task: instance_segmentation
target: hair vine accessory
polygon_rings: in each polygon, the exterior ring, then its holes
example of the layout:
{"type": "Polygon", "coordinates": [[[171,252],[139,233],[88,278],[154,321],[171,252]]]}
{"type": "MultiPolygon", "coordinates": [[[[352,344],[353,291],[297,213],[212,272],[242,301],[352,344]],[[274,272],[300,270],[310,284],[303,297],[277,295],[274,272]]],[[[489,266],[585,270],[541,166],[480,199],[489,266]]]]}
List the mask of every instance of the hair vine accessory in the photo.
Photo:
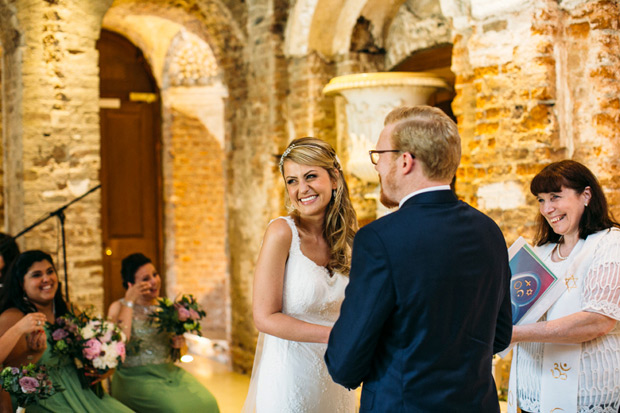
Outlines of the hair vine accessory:
{"type": "Polygon", "coordinates": [[[286,157],[289,155],[293,148],[295,148],[296,145],[295,144],[291,144],[290,146],[286,148],[280,159],[279,164],[280,171],[282,171],[283,165],[283,163],[286,157]]]}
{"type": "Polygon", "coordinates": [[[341,170],[342,168],[342,164],[339,158],[338,158],[337,154],[334,154],[336,162],[336,165],[335,165],[337,169],[341,170]]]}

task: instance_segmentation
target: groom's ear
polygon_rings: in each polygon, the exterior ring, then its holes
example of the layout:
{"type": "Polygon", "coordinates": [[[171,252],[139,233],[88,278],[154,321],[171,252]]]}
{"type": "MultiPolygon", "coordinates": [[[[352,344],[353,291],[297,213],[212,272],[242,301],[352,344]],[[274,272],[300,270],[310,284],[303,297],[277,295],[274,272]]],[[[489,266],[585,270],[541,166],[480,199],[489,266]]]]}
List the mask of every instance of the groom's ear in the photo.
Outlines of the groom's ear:
{"type": "Polygon", "coordinates": [[[416,165],[419,166],[416,159],[408,152],[403,152],[399,157],[398,164],[401,168],[404,175],[410,174],[414,169],[416,165]]]}

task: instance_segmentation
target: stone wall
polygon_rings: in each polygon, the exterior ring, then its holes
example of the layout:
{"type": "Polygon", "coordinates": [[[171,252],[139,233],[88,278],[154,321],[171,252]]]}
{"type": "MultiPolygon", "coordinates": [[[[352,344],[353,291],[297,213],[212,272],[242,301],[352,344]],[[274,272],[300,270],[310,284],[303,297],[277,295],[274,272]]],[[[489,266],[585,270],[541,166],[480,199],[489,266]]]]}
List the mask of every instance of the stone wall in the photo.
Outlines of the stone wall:
{"type": "MultiPolygon", "coordinates": [[[[12,34],[15,44],[5,48],[3,101],[11,103],[11,112],[4,117],[5,141],[5,174],[9,177],[5,191],[9,208],[6,212],[7,229],[14,233],[83,193],[98,184],[99,156],[98,80],[97,57],[95,46],[102,14],[111,1],[88,2],[77,1],[55,2],[14,2],[18,26],[12,34]]],[[[86,304],[100,304],[103,298],[101,261],[100,200],[97,192],[66,210],[66,226],[68,269],[71,299],[86,304]]],[[[58,239],[60,235],[57,223],[52,218],[21,238],[21,246],[25,249],[39,248],[50,252],[57,257],[62,257],[58,239]]],[[[56,263],[61,275],[62,261],[57,258],[56,263]]]]}
{"type": "Polygon", "coordinates": [[[282,53],[282,33],[286,8],[277,1],[260,1],[248,2],[247,34],[251,42],[243,54],[248,65],[247,78],[246,100],[229,107],[238,114],[235,124],[231,125],[232,137],[228,151],[228,228],[230,259],[232,318],[233,333],[231,346],[233,359],[238,370],[247,372],[251,371],[256,335],[252,317],[252,285],[254,267],[264,231],[269,221],[277,216],[282,204],[281,179],[278,174],[274,155],[282,152],[288,141],[287,124],[284,117],[286,96],[288,85],[286,62],[282,53]]]}
{"type": "Polygon", "coordinates": [[[610,1],[584,2],[566,10],[553,1],[541,1],[523,10],[484,15],[484,10],[472,10],[482,15],[471,26],[457,32],[454,39],[453,70],[457,76],[455,88],[457,92],[453,105],[463,140],[463,160],[458,172],[457,191],[468,202],[486,212],[500,224],[509,244],[519,236],[532,237],[536,205],[529,191],[530,179],[547,163],[566,158],[573,158],[586,164],[598,175],[618,214],[618,182],[612,179],[619,165],[617,137],[611,131],[618,121],[617,93],[618,89],[618,43],[616,38],[618,31],[617,4],[610,1]]]}
{"type": "MultiPolygon", "coordinates": [[[[4,172],[4,144],[2,143],[0,145],[0,232],[4,232],[5,213],[4,196],[4,181],[5,177],[4,172]]],[[[0,63],[0,142],[2,142],[3,131],[3,109],[2,88],[2,66],[0,63]]],[[[2,48],[0,43],[0,62],[2,62],[3,54],[2,48]]]]}

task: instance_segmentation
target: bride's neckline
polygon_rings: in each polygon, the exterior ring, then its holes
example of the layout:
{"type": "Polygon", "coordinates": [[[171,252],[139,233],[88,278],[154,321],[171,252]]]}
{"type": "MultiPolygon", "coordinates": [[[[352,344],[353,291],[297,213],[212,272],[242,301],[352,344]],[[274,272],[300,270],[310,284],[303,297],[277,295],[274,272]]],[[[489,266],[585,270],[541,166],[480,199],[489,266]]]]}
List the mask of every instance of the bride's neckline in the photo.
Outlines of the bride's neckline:
{"type": "Polygon", "coordinates": [[[299,228],[298,228],[294,218],[289,217],[295,229],[296,241],[300,256],[302,257],[310,263],[315,267],[320,269],[327,275],[330,280],[335,279],[335,274],[328,270],[326,266],[321,265],[317,263],[306,255],[304,253],[301,248],[301,237],[299,232],[299,228]]]}

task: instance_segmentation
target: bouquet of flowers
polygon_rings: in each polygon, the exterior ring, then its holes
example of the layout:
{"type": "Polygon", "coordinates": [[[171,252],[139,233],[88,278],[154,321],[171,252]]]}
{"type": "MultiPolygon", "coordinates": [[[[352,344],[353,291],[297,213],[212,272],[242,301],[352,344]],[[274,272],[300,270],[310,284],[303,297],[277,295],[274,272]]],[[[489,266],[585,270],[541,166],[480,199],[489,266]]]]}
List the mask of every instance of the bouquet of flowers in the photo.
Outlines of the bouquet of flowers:
{"type": "Polygon", "coordinates": [[[58,385],[53,384],[49,378],[46,369],[45,365],[35,365],[31,363],[26,366],[20,368],[14,367],[6,367],[0,373],[0,387],[6,391],[17,400],[18,407],[17,412],[23,412],[28,405],[34,404],[55,394],[63,389],[58,385]]]}
{"type": "MultiPolygon", "coordinates": [[[[200,307],[195,298],[191,295],[183,295],[174,302],[167,298],[159,298],[156,311],[150,314],[150,319],[152,323],[156,324],[160,333],[163,332],[169,334],[172,343],[175,336],[179,336],[187,332],[191,332],[200,335],[201,331],[201,326],[199,321],[206,316],[206,312],[200,307]]],[[[180,349],[171,344],[171,357],[173,361],[177,361],[181,355],[180,349]]]]}
{"type": "Polygon", "coordinates": [[[53,353],[58,356],[67,356],[72,358],[79,372],[83,387],[90,387],[98,396],[103,397],[103,389],[100,382],[105,377],[111,375],[114,370],[125,358],[125,345],[126,337],[119,327],[113,323],[96,317],[91,317],[86,311],[77,315],[71,312],[58,318],[52,326],[51,344],[53,353]]]}

